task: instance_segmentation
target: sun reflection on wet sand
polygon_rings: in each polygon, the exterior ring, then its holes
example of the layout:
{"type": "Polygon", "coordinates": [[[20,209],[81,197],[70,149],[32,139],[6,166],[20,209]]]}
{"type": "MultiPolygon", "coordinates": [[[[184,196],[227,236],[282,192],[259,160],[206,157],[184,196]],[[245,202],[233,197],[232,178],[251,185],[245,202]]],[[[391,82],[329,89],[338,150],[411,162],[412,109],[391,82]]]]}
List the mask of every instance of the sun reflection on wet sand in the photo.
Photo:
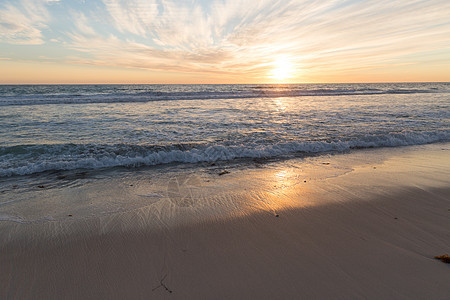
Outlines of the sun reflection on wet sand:
{"type": "MultiPolygon", "coordinates": [[[[419,186],[425,183],[446,185],[448,181],[435,179],[426,180],[426,173],[438,169],[442,173],[446,172],[440,165],[446,152],[437,149],[433,159],[421,161],[419,156],[407,157],[400,148],[395,156],[392,149],[387,149],[332,156],[323,156],[304,159],[293,159],[282,162],[267,163],[264,167],[250,167],[231,169],[226,172],[217,168],[198,168],[194,173],[190,168],[186,174],[181,174],[179,168],[173,173],[155,175],[150,171],[135,173],[131,176],[92,180],[80,186],[72,185],[55,188],[48,188],[37,193],[35,189],[6,190],[2,195],[6,198],[16,196],[16,201],[0,206],[0,216],[7,221],[0,223],[3,232],[15,232],[19,236],[24,233],[48,237],[88,228],[93,231],[95,227],[100,232],[167,228],[171,226],[248,216],[255,213],[281,217],[292,209],[326,205],[331,203],[344,202],[353,197],[364,199],[372,194],[400,186],[419,186]],[[421,172],[408,172],[413,167],[421,172]],[[394,174],[403,174],[400,179],[394,174]],[[411,165],[408,161],[414,161],[416,165],[411,165]]],[[[10,240],[16,235],[2,236],[10,240]]],[[[429,178],[434,178],[430,172],[429,178]]]]}
{"type": "MultiPolygon", "coordinates": [[[[249,284],[256,289],[269,287],[261,293],[262,297],[272,291],[270,284],[276,282],[277,293],[270,296],[276,299],[281,289],[289,289],[288,298],[294,298],[310,286],[317,287],[317,282],[334,282],[345,274],[351,274],[352,281],[338,282],[348,291],[353,291],[355,286],[362,286],[379,296],[378,291],[370,282],[379,282],[381,273],[386,275],[385,286],[390,288],[382,299],[396,293],[401,286],[408,293],[418,282],[446,287],[446,269],[432,258],[447,252],[448,218],[449,146],[428,145],[412,151],[402,149],[367,151],[342,155],[268,162],[263,166],[242,166],[225,170],[219,167],[187,168],[183,175],[178,167],[174,173],[159,173],[159,177],[149,170],[111,179],[91,181],[83,185],[44,189],[45,193],[32,192],[39,197],[45,197],[46,207],[52,208],[53,220],[25,223],[27,215],[38,218],[41,212],[35,201],[18,218],[0,222],[0,261],[7,279],[14,278],[10,288],[15,292],[31,293],[28,299],[40,292],[44,298],[64,298],[68,290],[83,300],[102,291],[117,295],[111,287],[120,287],[120,291],[147,291],[131,298],[138,298],[144,294],[166,296],[164,286],[175,293],[192,295],[209,287],[209,292],[193,298],[211,298],[219,292],[225,295],[238,282],[244,282],[235,298],[240,298],[248,289],[249,284]],[[269,276],[262,287],[260,280],[252,281],[255,272],[269,276]],[[215,284],[203,286],[205,279],[215,284]],[[76,211],[79,205],[88,207],[76,211]]],[[[0,218],[26,208],[26,199],[20,204],[4,203],[0,207],[0,218]]],[[[321,298],[330,298],[337,293],[333,290],[321,298]]],[[[321,284],[309,297],[316,296],[321,284]]],[[[11,191],[5,191],[2,196],[8,197],[11,191]]],[[[21,190],[25,198],[28,191],[21,190]]]]}

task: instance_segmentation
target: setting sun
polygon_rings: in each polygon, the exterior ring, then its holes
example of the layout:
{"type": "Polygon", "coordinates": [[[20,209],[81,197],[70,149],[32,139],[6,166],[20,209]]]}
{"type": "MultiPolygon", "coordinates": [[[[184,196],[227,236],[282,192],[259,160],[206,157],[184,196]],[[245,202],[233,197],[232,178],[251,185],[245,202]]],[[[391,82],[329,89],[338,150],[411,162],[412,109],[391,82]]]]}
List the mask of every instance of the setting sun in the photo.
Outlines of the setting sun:
{"type": "Polygon", "coordinates": [[[281,81],[291,78],[294,76],[294,69],[293,69],[291,61],[285,57],[281,57],[276,60],[273,64],[274,67],[271,72],[270,76],[271,78],[276,80],[281,81]]]}

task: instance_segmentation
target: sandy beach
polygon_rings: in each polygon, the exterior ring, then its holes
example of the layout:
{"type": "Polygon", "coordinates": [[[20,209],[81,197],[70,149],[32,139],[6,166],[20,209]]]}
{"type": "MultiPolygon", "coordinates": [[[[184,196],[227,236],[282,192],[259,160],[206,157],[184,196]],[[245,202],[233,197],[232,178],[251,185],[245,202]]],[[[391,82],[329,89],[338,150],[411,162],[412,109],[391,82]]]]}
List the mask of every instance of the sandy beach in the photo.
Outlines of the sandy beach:
{"type": "Polygon", "coordinates": [[[118,1],[0,0],[0,300],[299,299],[450,300],[450,1],[348,1],[122,0],[118,1]]]}
{"type": "MultiPolygon", "coordinates": [[[[433,258],[438,255],[450,254],[450,143],[390,149],[359,150],[351,153],[255,164],[241,169],[210,167],[192,173],[187,170],[156,179],[142,175],[111,180],[107,178],[83,185],[23,192],[46,200],[54,209],[53,217],[45,219],[38,209],[17,205],[14,216],[0,221],[0,299],[450,299],[450,265],[433,258]],[[112,207],[127,207],[114,213],[92,215],[87,213],[100,200],[112,207]],[[63,203],[67,198],[84,200],[92,206],[68,206],[63,203]],[[65,208],[58,211],[58,202],[65,208]]],[[[14,195],[12,191],[5,191],[2,195],[14,195]]]]}

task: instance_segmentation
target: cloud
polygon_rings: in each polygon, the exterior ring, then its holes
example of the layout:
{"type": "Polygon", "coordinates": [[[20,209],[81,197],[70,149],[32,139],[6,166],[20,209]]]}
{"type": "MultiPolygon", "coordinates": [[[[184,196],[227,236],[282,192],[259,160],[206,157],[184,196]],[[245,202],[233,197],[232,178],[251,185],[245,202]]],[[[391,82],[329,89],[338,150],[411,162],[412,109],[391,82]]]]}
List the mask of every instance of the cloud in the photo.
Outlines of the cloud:
{"type": "Polygon", "coordinates": [[[19,2],[6,2],[0,6],[0,41],[2,41],[13,44],[30,44],[28,45],[43,44],[43,39],[42,30],[47,28],[47,23],[50,17],[45,5],[47,5],[59,1],[57,0],[23,0],[19,2]]]}
{"type": "MultiPolygon", "coordinates": [[[[115,66],[177,72],[186,72],[212,74],[243,75],[255,78],[267,77],[279,57],[284,57],[295,68],[311,72],[344,72],[350,70],[365,70],[416,63],[415,58],[431,56],[433,52],[449,49],[450,23],[449,18],[450,2],[445,0],[353,1],[261,0],[257,1],[237,0],[216,0],[212,1],[188,0],[98,0],[95,5],[86,4],[71,7],[68,21],[73,29],[65,32],[65,46],[80,53],[76,56],[71,53],[70,63],[115,66]]],[[[47,8],[51,1],[40,0],[36,1],[22,0],[19,5],[9,2],[0,7],[0,40],[12,43],[38,44],[43,42],[42,30],[50,26],[48,19],[59,17],[49,15],[47,8]]]]}
{"type": "Polygon", "coordinates": [[[118,31],[125,33],[129,33],[143,37],[149,38],[157,45],[161,46],[188,49],[205,46],[212,42],[211,20],[205,12],[204,7],[198,4],[193,6],[191,1],[155,1],[133,0],[129,1],[113,0],[103,0],[104,4],[111,17],[113,24],[118,31]]]}
{"type": "Polygon", "coordinates": [[[113,25],[121,32],[129,32],[137,35],[146,36],[158,14],[158,1],[151,0],[147,1],[144,0],[140,1],[112,0],[104,0],[103,2],[113,21],[113,25]]]}
{"type": "Polygon", "coordinates": [[[71,15],[74,21],[73,23],[75,27],[77,32],[82,35],[87,36],[95,37],[97,34],[92,26],[89,25],[89,20],[83,12],[73,12],[71,15]]]}
{"type": "MultiPolygon", "coordinates": [[[[266,72],[272,61],[281,55],[288,56],[293,66],[306,67],[310,70],[328,68],[345,70],[351,68],[375,68],[401,62],[401,58],[414,53],[447,47],[450,28],[445,12],[450,10],[448,1],[330,1],[318,3],[311,1],[242,1],[238,0],[214,1],[205,6],[195,1],[132,1],[104,0],[105,4],[116,28],[121,32],[149,39],[150,43],[133,48],[133,44],[128,44],[128,52],[124,53],[124,44],[116,57],[127,56],[126,61],[149,61],[140,66],[151,68],[168,68],[167,64],[153,64],[152,60],[161,59],[152,48],[161,49],[171,69],[188,70],[195,72],[209,70],[213,72],[266,72]]],[[[96,55],[101,61],[103,56],[98,50],[96,55]]]]}
{"type": "Polygon", "coordinates": [[[84,59],[80,57],[77,61],[89,63],[146,68],[167,71],[194,72],[224,74],[254,74],[269,63],[267,55],[286,45],[277,46],[265,36],[255,29],[263,19],[261,12],[269,11],[268,15],[263,15],[275,23],[289,11],[295,1],[259,1],[256,5],[247,1],[217,1],[205,6],[193,1],[130,1],[104,0],[113,26],[121,33],[128,36],[128,40],[121,40],[115,34],[108,37],[89,37],[81,30],[70,34],[73,49],[94,55],[95,59],[84,59]],[[133,39],[146,40],[144,43],[133,42],[133,39]]]}

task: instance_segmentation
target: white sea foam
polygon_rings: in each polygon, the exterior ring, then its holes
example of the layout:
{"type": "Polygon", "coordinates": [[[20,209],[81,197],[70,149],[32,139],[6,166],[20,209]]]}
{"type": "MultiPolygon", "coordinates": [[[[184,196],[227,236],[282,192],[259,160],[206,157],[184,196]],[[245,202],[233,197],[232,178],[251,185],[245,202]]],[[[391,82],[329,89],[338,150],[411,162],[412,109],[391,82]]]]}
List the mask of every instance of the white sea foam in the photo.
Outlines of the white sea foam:
{"type": "Polygon", "coordinates": [[[289,155],[301,155],[305,156],[327,152],[340,152],[356,148],[366,148],[393,147],[450,141],[450,131],[418,133],[407,132],[400,134],[376,135],[363,135],[358,140],[338,141],[313,141],[309,142],[295,141],[274,144],[254,145],[199,145],[189,148],[185,146],[175,147],[124,145],[56,145],[11,147],[19,149],[16,155],[12,155],[15,149],[10,149],[9,154],[4,156],[4,160],[0,164],[0,176],[24,175],[53,170],[96,169],[115,167],[131,167],[150,166],[174,163],[192,163],[226,161],[243,158],[274,158],[289,155]]]}
{"type": "Polygon", "coordinates": [[[388,84],[239,85],[85,85],[75,86],[0,86],[0,155],[0,177],[31,174],[45,171],[150,166],[166,164],[210,162],[250,158],[273,158],[296,155],[309,155],[331,151],[339,152],[357,148],[380,147],[392,147],[449,141],[450,123],[450,83],[394,83],[388,84]]]}

